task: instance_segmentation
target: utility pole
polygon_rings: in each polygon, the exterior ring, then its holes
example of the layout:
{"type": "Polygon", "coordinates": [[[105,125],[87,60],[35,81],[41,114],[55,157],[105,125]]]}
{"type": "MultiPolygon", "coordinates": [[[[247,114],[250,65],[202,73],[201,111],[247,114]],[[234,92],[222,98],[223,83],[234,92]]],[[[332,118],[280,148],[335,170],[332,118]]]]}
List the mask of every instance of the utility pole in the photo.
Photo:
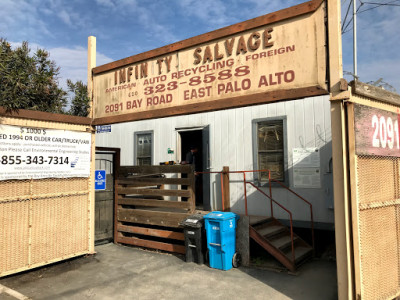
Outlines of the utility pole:
{"type": "Polygon", "coordinates": [[[356,21],[356,0],[353,0],[353,68],[354,80],[357,80],[357,40],[356,21]]]}

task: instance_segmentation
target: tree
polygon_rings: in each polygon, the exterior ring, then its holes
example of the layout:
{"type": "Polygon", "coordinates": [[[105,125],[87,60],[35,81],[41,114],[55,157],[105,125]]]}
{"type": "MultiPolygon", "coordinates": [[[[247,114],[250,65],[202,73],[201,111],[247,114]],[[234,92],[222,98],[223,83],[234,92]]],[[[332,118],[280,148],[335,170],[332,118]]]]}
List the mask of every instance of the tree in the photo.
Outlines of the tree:
{"type": "Polygon", "coordinates": [[[90,100],[87,93],[87,85],[85,84],[81,81],[80,80],[75,83],[68,79],[67,84],[69,92],[73,94],[74,95],[71,102],[71,107],[69,111],[69,114],[77,116],[81,116],[84,117],[88,116],[90,105],[90,100]]]}
{"type": "Polygon", "coordinates": [[[43,111],[57,113],[64,113],[63,109],[66,104],[66,92],[58,86],[58,77],[60,68],[56,66],[55,62],[50,60],[48,52],[42,49],[37,49],[33,55],[30,55],[30,50],[27,42],[23,42],[21,46],[12,49],[9,43],[4,39],[0,37],[0,106],[4,107],[8,112],[15,111],[19,109],[26,109],[43,111]]]}

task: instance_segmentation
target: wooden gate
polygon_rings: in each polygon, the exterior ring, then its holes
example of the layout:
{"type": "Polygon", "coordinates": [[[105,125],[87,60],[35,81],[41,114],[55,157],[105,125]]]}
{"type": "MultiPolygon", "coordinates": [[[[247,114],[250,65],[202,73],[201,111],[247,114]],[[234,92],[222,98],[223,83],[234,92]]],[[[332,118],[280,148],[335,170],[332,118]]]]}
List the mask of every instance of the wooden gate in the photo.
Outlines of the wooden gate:
{"type": "Polygon", "coordinates": [[[163,165],[159,166],[136,166],[122,167],[118,168],[115,192],[116,196],[115,210],[116,214],[114,228],[115,242],[179,253],[185,253],[183,229],[180,224],[187,216],[193,213],[195,209],[194,186],[194,171],[192,165],[163,165]]]}
{"type": "Polygon", "coordinates": [[[350,102],[346,104],[348,127],[348,133],[352,227],[354,258],[354,278],[356,299],[392,299],[400,294],[400,172],[399,109],[400,102],[396,105],[371,100],[359,95],[353,95],[350,102]]]}

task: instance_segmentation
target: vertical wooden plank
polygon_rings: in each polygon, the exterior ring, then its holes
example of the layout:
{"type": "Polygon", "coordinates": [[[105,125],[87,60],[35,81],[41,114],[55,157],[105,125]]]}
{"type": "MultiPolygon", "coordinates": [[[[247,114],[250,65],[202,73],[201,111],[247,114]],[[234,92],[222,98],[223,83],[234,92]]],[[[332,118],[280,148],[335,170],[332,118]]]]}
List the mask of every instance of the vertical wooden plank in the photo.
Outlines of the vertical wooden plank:
{"type": "Polygon", "coordinates": [[[192,166],[192,170],[189,174],[188,172],[188,177],[191,183],[188,187],[188,191],[189,190],[191,195],[189,199],[188,200],[190,203],[190,212],[192,213],[194,212],[196,208],[195,195],[195,181],[194,166],[192,166]]]}
{"type": "Polygon", "coordinates": [[[229,173],[229,168],[228,166],[224,166],[222,170],[224,172],[222,176],[224,196],[222,200],[224,204],[224,211],[230,211],[230,181],[229,177],[230,177],[228,171],[229,173]]]}
{"type": "Polygon", "coordinates": [[[360,249],[359,226],[359,211],[357,187],[358,187],[357,176],[357,157],[355,151],[355,140],[354,117],[354,103],[346,103],[347,120],[348,147],[350,182],[350,187],[351,191],[349,200],[350,202],[352,225],[353,249],[354,274],[355,292],[356,295],[362,295],[362,282],[360,249]]]}
{"type": "Polygon", "coordinates": [[[353,264],[351,234],[351,227],[349,203],[349,180],[348,175],[347,152],[346,127],[344,105],[341,101],[331,102],[331,122],[332,144],[333,173],[334,185],[335,228],[336,251],[338,284],[339,299],[354,299],[353,272],[353,264]]]}

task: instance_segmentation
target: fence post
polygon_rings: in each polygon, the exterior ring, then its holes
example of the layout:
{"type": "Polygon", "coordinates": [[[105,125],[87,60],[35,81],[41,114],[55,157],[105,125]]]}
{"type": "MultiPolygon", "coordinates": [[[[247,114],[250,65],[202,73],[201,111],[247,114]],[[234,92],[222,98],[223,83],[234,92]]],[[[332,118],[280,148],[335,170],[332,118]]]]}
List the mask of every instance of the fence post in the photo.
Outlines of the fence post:
{"type": "Polygon", "coordinates": [[[223,187],[223,200],[222,198],[223,203],[224,211],[230,211],[230,198],[229,179],[229,168],[228,166],[224,166],[222,170],[223,174],[222,173],[223,187]]]}

